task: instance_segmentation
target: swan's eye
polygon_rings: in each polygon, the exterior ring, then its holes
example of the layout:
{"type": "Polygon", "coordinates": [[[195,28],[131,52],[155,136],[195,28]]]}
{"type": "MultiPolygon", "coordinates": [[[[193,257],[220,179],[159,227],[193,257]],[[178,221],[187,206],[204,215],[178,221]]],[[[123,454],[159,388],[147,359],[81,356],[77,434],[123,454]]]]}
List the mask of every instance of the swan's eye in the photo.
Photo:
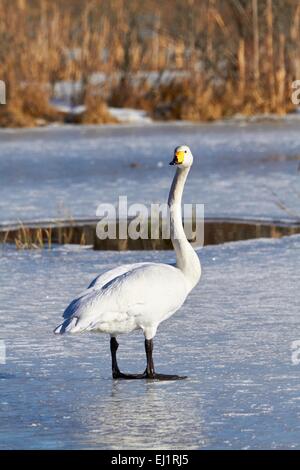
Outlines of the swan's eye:
{"type": "Polygon", "coordinates": [[[185,150],[184,152],[186,155],[187,151],[187,150],[185,150]]]}

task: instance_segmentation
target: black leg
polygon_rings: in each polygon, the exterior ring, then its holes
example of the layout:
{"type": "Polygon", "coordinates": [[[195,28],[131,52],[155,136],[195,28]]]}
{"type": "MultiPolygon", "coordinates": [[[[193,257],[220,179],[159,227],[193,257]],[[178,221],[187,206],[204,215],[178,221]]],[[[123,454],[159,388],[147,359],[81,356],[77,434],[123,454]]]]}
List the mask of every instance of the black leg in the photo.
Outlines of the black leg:
{"type": "Polygon", "coordinates": [[[146,338],[145,340],[145,348],[147,361],[147,365],[146,370],[147,378],[154,378],[155,374],[153,359],[153,339],[147,340],[146,338]]]}
{"type": "Polygon", "coordinates": [[[110,344],[111,353],[112,361],[112,373],[113,379],[138,379],[161,380],[178,380],[185,379],[186,376],[171,375],[163,374],[158,374],[155,372],[153,360],[153,339],[149,340],[145,339],[145,348],[147,360],[147,366],[145,372],[142,374],[125,374],[121,372],[118,366],[116,353],[119,345],[115,337],[111,337],[110,344]]]}
{"type": "Polygon", "coordinates": [[[116,357],[117,350],[119,345],[115,337],[111,337],[110,344],[111,353],[112,363],[112,374],[114,378],[117,377],[120,372],[117,362],[117,355],[116,357]]]}
{"type": "Polygon", "coordinates": [[[171,375],[163,374],[158,374],[155,372],[153,358],[153,339],[149,340],[145,339],[145,348],[147,360],[146,377],[147,379],[158,380],[179,380],[187,378],[186,376],[171,375]]]}
{"type": "Polygon", "coordinates": [[[118,366],[117,361],[117,355],[116,357],[117,350],[119,345],[115,337],[111,337],[110,344],[112,363],[112,375],[114,379],[139,379],[146,378],[145,372],[144,374],[125,374],[121,372],[118,366]]]}

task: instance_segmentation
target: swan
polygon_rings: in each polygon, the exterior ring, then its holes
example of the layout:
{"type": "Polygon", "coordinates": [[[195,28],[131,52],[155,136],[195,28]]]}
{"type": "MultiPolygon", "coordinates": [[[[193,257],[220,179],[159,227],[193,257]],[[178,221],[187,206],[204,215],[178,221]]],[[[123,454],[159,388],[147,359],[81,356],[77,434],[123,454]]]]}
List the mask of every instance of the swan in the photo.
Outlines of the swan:
{"type": "Polygon", "coordinates": [[[188,241],[184,232],[182,221],[181,204],[183,191],[187,176],[193,163],[193,155],[188,146],[183,145],[175,148],[173,160],[169,163],[177,167],[170,191],[168,201],[170,217],[170,230],[172,243],[176,254],[176,264],[168,264],[149,262],[122,265],[100,275],[94,279],[85,291],[72,301],[63,314],[64,321],[54,330],[54,334],[76,333],[87,331],[106,333],[110,335],[110,343],[113,379],[142,379],[173,380],[187,378],[176,375],[159,374],[155,372],[153,357],[153,341],[160,323],[172,316],[184,303],[188,295],[198,282],[201,275],[201,265],[198,256],[188,241]],[[145,348],[147,364],[144,374],[125,374],[120,371],[117,361],[117,351],[118,347],[117,336],[141,328],[145,337],[145,348]]]}

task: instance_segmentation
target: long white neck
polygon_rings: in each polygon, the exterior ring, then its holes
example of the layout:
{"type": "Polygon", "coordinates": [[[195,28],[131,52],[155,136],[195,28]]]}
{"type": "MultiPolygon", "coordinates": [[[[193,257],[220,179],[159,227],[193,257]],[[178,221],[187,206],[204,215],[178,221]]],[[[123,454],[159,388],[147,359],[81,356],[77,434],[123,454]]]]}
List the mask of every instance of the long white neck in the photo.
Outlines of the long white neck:
{"type": "Polygon", "coordinates": [[[190,290],[198,283],[201,275],[201,265],[198,256],[188,241],[185,234],[182,223],[182,215],[181,206],[183,190],[190,167],[183,168],[178,168],[174,177],[170,191],[168,200],[168,204],[170,209],[171,235],[172,244],[176,253],[176,265],[184,274],[190,290]]]}

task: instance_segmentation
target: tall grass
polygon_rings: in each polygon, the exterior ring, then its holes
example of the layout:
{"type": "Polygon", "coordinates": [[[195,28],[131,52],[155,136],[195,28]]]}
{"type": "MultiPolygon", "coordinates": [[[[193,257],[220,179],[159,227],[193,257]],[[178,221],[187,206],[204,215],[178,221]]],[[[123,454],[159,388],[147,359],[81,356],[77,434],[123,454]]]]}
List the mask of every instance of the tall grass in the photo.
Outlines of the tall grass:
{"type": "Polygon", "coordinates": [[[149,0],[145,2],[130,0],[0,0],[0,78],[7,83],[7,106],[0,106],[0,125],[28,126],[63,118],[49,105],[56,83],[62,81],[80,85],[80,92],[73,93],[74,104],[85,104],[87,111],[82,118],[82,122],[107,122],[111,120],[106,105],[110,104],[142,107],[158,118],[206,120],[239,113],[275,112],[284,113],[291,109],[290,92],[291,82],[300,75],[300,8],[298,0],[166,0],[149,0]],[[107,78],[101,84],[94,79],[100,72],[107,78]]]}

